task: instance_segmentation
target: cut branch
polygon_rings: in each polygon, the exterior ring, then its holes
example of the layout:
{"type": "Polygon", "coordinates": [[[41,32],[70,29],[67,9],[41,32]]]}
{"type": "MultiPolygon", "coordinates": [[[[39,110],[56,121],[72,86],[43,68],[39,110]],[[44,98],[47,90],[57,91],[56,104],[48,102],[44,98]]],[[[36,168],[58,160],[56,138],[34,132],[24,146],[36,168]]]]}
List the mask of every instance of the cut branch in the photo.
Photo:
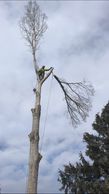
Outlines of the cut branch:
{"type": "Polygon", "coordinates": [[[70,83],[62,80],[58,77],[55,74],[54,77],[56,79],[60,86],[64,94],[65,99],[67,107],[68,112],[70,116],[73,126],[77,126],[80,123],[81,119],[84,121],[88,115],[88,113],[91,107],[91,96],[94,95],[94,90],[91,84],[86,83],[85,81],[81,82],[74,83],[72,82],[70,83]]]}

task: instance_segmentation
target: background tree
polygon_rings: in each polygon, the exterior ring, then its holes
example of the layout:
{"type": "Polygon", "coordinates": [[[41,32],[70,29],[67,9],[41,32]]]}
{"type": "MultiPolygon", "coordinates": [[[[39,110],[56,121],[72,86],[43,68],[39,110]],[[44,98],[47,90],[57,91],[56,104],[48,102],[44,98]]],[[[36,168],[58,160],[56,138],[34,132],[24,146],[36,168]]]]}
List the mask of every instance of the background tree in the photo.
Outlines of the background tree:
{"type": "MultiPolygon", "coordinates": [[[[37,50],[39,46],[39,42],[40,40],[47,28],[46,22],[46,18],[45,14],[42,13],[36,1],[29,1],[26,7],[25,8],[25,12],[20,22],[20,26],[23,36],[27,42],[31,50],[33,58],[33,62],[36,75],[36,89],[35,87],[33,91],[34,91],[36,96],[35,103],[35,107],[31,109],[33,118],[32,126],[32,130],[30,134],[29,133],[30,143],[30,148],[29,165],[29,169],[28,186],[27,190],[29,194],[33,193],[37,193],[38,172],[39,168],[39,163],[42,157],[40,153],[39,152],[39,128],[41,112],[41,93],[42,85],[53,72],[53,68],[51,68],[47,70],[44,65],[41,69],[37,63],[37,50]],[[45,75],[45,71],[49,71],[48,70],[50,71],[45,75]]],[[[91,85],[84,82],[73,83],[69,83],[65,81],[63,81],[58,77],[55,75],[53,75],[55,79],[56,79],[64,93],[65,100],[67,105],[67,109],[71,119],[73,125],[77,125],[80,121],[81,117],[84,121],[87,116],[88,116],[88,112],[90,109],[91,104],[91,100],[90,98],[93,94],[93,89],[91,85]]]]}
{"type": "Polygon", "coordinates": [[[102,111],[101,115],[97,114],[96,117],[95,121],[92,125],[96,133],[93,135],[94,134],[85,133],[83,138],[87,145],[86,155],[90,158],[90,162],[86,161],[82,154],[80,154],[80,161],[76,163],[76,165],[69,164],[64,166],[64,170],[59,170],[59,176],[58,180],[62,185],[61,190],[64,190],[66,194],[70,193],[75,194],[85,194],[83,193],[92,194],[104,194],[102,193],[108,194],[109,192],[109,141],[109,103],[107,103],[107,104],[102,111]]]}

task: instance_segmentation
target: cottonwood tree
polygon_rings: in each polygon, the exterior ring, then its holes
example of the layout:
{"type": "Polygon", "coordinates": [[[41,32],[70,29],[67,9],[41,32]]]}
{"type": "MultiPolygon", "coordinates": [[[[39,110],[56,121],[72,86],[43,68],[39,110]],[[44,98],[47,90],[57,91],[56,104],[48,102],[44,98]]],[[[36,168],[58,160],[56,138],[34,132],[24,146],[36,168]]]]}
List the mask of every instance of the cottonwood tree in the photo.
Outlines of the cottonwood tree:
{"type": "MultiPolygon", "coordinates": [[[[29,165],[28,186],[27,191],[29,194],[33,193],[37,193],[38,174],[39,166],[42,156],[39,152],[39,128],[41,112],[41,91],[43,83],[44,83],[53,72],[53,68],[50,68],[48,73],[47,73],[41,80],[39,75],[40,69],[39,65],[37,63],[37,52],[39,45],[40,40],[47,28],[46,19],[46,15],[41,12],[40,8],[36,2],[37,1],[29,1],[26,7],[25,6],[25,11],[24,15],[21,19],[20,24],[20,28],[24,38],[27,42],[29,47],[30,47],[33,59],[33,64],[36,75],[36,88],[34,88],[35,96],[35,104],[34,108],[31,109],[33,118],[32,125],[32,130],[30,134],[29,133],[30,145],[29,165]]],[[[74,83],[70,83],[63,81],[58,77],[55,75],[53,75],[55,79],[56,79],[64,93],[65,100],[67,105],[67,109],[71,119],[73,125],[77,125],[80,121],[81,117],[84,121],[87,116],[91,105],[91,95],[93,95],[93,90],[92,86],[87,84],[87,83],[82,82],[74,83]]]]}
{"type": "Polygon", "coordinates": [[[30,150],[29,163],[29,167],[28,186],[27,191],[29,194],[32,193],[37,193],[37,185],[38,177],[39,163],[42,157],[40,153],[39,152],[39,125],[40,121],[41,105],[41,90],[42,86],[45,81],[50,75],[51,74],[53,69],[51,69],[49,73],[44,78],[40,80],[39,77],[38,70],[39,72],[39,67],[37,63],[37,52],[40,40],[47,28],[46,19],[46,15],[42,13],[36,1],[29,1],[26,7],[25,8],[25,13],[23,17],[20,22],[20,27],[21,31],[31,50],[33,58],[33,62],[34,68],[36,75],[37,80],[36,81],[36,89],[34,89],[36,96],[35,107],[31,109],[33,118],[32,126],[32,130],[30,134],[29,133],[30,143],[30,150]]]}

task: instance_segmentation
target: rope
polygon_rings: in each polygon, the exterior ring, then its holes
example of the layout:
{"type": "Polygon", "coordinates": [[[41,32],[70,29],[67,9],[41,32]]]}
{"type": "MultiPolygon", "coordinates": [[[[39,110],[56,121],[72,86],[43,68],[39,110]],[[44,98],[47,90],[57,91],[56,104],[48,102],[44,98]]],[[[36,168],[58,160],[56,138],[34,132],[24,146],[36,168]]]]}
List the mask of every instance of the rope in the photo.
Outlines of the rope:
{"type": "Polygon", "coordinates": [[[50,102],[51,94],[52,86],[53,76],[53,72],[52,75],[49,91],[48,98],[47,106],[45,119],[44,124],[44,128],[42,136],[42,142],[40,148],[40,153],[42,151],[44,139],[46,126],[48,117],[48,111],[50,102]]]}
{"type": "Polygon", "coordinates": [[[26,178],[25,183],[26,183],[25,190],[25,194],[27,193],[28,181],[28,169],[26,169],[26,175],[25,180],[26,178]]]}
{"type": "Polygon", "coordinates": [[[27,194],[28,181],[29,169],[29,156],[28,154],[28,159],[27,164],[26,171],[25,184],[26,182],[25,190],[25,194],[27,194]]]}

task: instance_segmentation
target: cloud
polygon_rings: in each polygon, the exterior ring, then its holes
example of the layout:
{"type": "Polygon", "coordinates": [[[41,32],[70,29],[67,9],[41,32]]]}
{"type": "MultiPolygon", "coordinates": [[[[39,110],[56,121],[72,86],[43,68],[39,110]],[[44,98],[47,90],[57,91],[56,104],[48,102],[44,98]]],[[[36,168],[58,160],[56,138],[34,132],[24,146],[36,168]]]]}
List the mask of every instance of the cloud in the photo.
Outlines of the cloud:
{"type": "Polygon", "coordinates": [[[2,138],[0,141],[0,151],[5,151],[8,147],[7,141],[6,143],[2,138]]]}
{"type": "MultiPolygon", "coordinates": [[[[43,158],[40,164],[39,183],[39,192],[58,192],[60,186],[57,181],[58,169],[63,167],[64,164],[68,164],[70,162],[75,163],[79,158],[79,151],[85,152],[85,145],[82,141],[83,133],[87,131],[93,133],[91,124],[94,120],[96,113],[100,111],[107,102],[109,98],[108,89],[109,91],[109,75],[108,77],[109,68],[108,64],[109,58],[109,48],[108,44],[109,40],[108,35],[109,30],[108,17],[108,12],[109,2],[62,2],[58,1],[52,2],[39,2],[42,10],[48,15],[48,29],[42,39],[39,52],[38,50],[38,62],[40,65],[52,66],[55,68],[54,72],[59,76],[69,81],[80,81],[84,78],[90,81],[95,86],[95,95],[93,99],[93,106],[86,123],[83,123],[75,129],[70,125],[70,121],[66,111],[66,106],[63,98],[63,94],[55,80],[50,78],[43,86],[42,97],[42,110],[40,132],[43,158]],[[47,106],[49,95],[51,96],[49,105],[47,121],[45,124],[45,121],[47,110],[47,106]],[[45,125],[46,124],[44,137],[42,139],[45,125]],[[51,83],[52,85],[52,90],[50,91],[51,83]]],[[[1,47],[0,54],[0,89],[1,93],[0,102],[0,121],[1,125],[0,130],[0,181],[2,188],[2,192],[25,192],[28,168],[29,142],[28,135],[31,130],[32,120],[32,115],[30,110],[34,105],[35,96],[32,91],[36,83],[35,73],[32,64],[32,59],[30,51],[22,37],[19,28],[18,23],[24,9],[23,7],[25,3],[21,2],[0,2],[0,20],[1,30],[0,43],[1,47]]]]}

